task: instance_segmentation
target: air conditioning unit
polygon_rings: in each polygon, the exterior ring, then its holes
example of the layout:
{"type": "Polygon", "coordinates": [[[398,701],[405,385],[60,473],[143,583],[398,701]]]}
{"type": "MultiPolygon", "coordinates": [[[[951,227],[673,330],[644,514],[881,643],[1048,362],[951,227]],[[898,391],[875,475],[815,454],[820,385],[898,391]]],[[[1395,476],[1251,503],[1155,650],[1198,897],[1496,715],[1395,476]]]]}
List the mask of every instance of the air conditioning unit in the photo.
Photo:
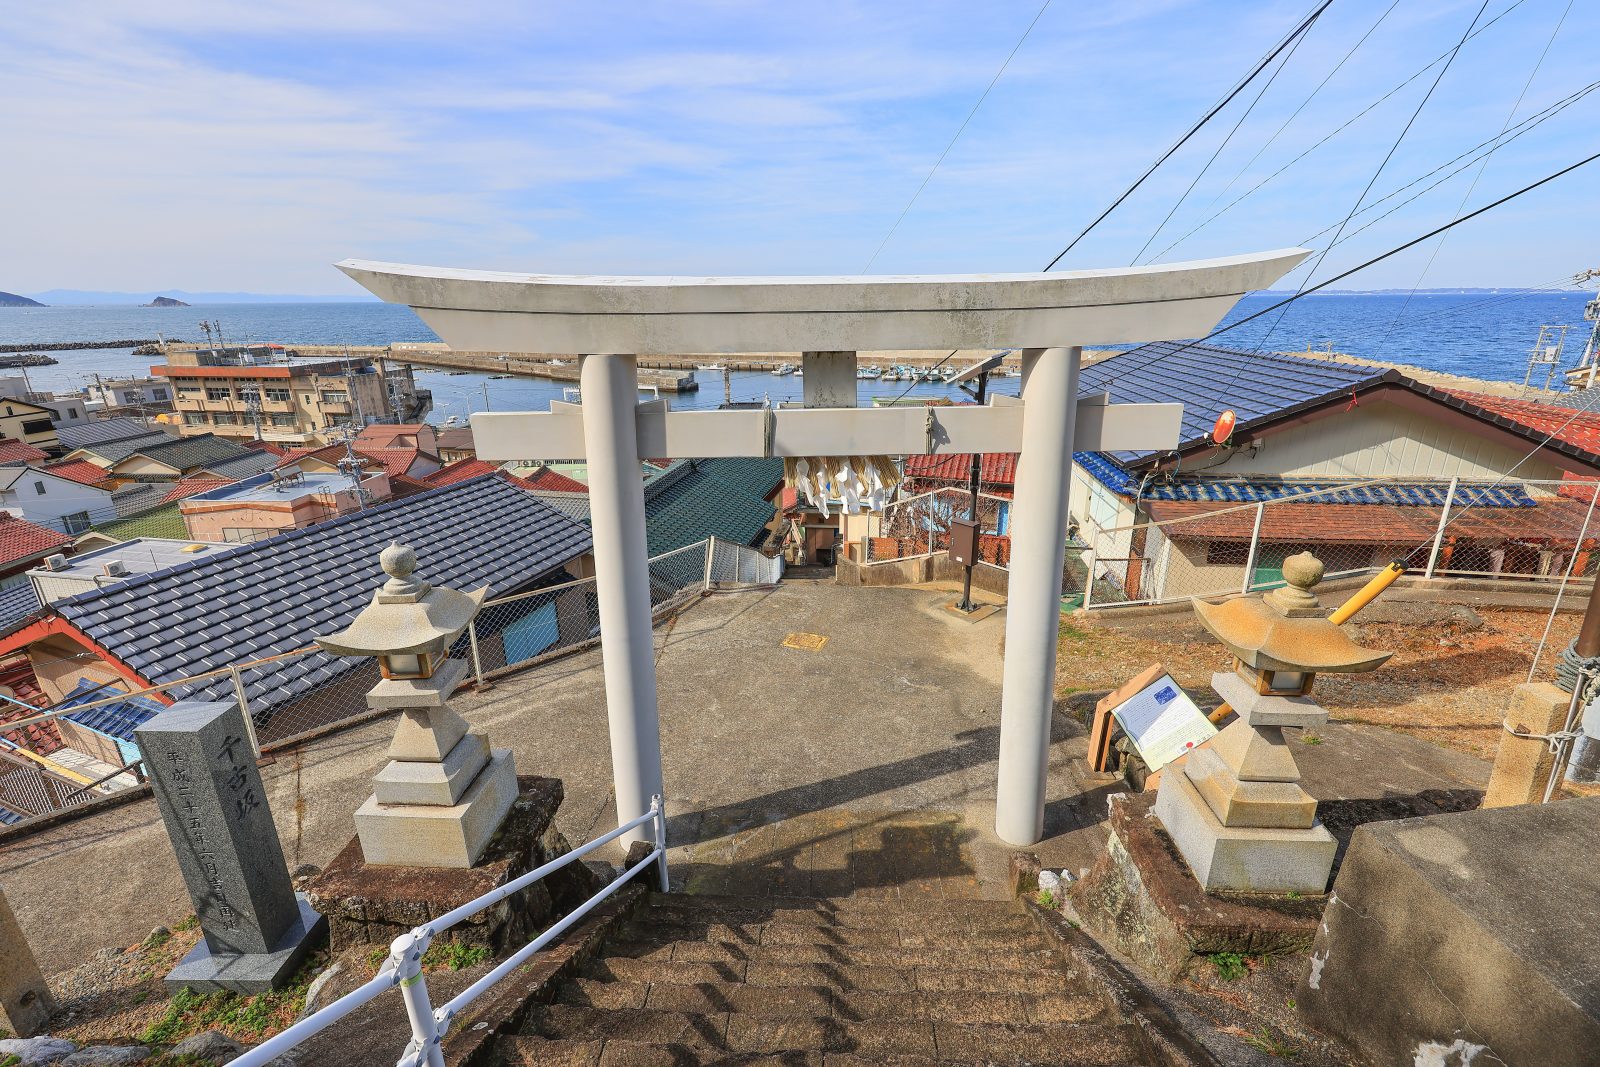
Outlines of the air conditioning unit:
{"type": "Polygon", "coordinates": [[[104,562],[102,569],[102,574],[107,577],[123,577],[128,576],[129,570],[123,561],[115,559],[104,562]]]}
{"type": "Polygon", "coordinates": [[[68,560],[66,556],[58,553],[48,556],[45,561],[45,566],[47,570],[54,571],[63,571],[69,568],[68,560]]]}

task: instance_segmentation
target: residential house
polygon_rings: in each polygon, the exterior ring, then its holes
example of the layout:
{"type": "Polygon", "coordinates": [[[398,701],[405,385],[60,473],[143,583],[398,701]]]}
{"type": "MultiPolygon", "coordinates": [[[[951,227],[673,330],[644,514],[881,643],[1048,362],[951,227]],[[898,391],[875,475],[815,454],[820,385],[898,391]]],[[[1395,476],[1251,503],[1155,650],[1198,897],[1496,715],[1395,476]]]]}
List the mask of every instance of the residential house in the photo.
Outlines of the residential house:
{"type": "Polygon", "coordinates": [[[60,446],[55,425],[55,412],[46,406],[26,400],[6,397],[0,399],[0,440],[20,441],[51,453],[60,452],[60,446]]]}
{"type": "Polygon", "coordinates": [[[87,420],[87,409],[84,401],[81,397],[70,395],[51,395],[34,392],[26,375],[0,376],[0,398],[8,398],[28,402],[47,409],[53,422],[76,424],[87,420]]]}
{"type": "Polygon", "coordinates": [[[195,436],[174,439],[163,436],[162,440],[139,445],[110,463],[108,473],[117,479],[146,482],[174,482],[182,478],[203,474],[224,478],[242,478],[270,470],[278,464],[278,456],[248,448],[235,441],[209,434],[195,436]]]}
{"type": "MultiPolygon", "coordinates": [[[[494,474],[359,511],[265,540],[207,552],[187,563],[129,577],[109,587],[51,603],[41,615],[0,638],[0,658],[25,650],[38,686],[52,703],[108,682],[131,690],[307,647],[315,636],[340,631],[367,603],[382,580],[377,555],[394,540],[414,548],[422,575],[438,585],[465,590],[487,586],[498,596],[564,583],[585,570],[592,543],[589,532],[507,477],[494,474]]],[[[364,710],[364,694],[378,678],[374,664],[317,651],[246,670],[241,677],[263,739],[283,738],[364,710]]],[[[516,642],[520,660],[531,647],[592,636],[590,616],[578,602],[559,612],[557,601],[532,598],[503,606],[482,619],[477,631],[480,649],[487,662],[505,662],[504,644],[516,642]]],[[[233,680],[225,674],[160,698],[234,699],[233,680]]]]}
{"type": "Polygon", "coordinates": [[[131,410],[135,412],[171,411],[173,407],[174,393],[172,383],[165,379],[147,378],[113,379],[97,378],[88,387],[88,393],[91,399],[98,402],[103,410],[131,410]]]}
{"type": "Polygon", "coordinates": [[[139,576],[172,568],[232,548],[229,544],[182,539],[136,538],[125,542],[78,552],[71,557],[48,557],[41,565],[29,570],[27,575],[34,591],[37,605],[44,606],[82,594],[94,592],[139,576]]]}
{"type": "Polygon", "coordinates": [[[356,437],[354,445],[357,450],[382,462],[389,474],[421,479],[438,470],[443,464],[434,428],[428,423],[410,424],[376,424],[365,427],[356,437]]]}
{"type": "MultiPolygon", "coordinates": [[[[159,424],[153,423],[147,425],[143,420],[129,417],[97,417],[81,424],[57,426],[57,433],[61,447],[66,453],[99,443],[124,440],[149,435],[155,432],[162,432],[159,424]]],[[[170,433],[165,436],[176,437],[176,433],[170,433]]]]}
{"type": "Polygon", "coordinates": [[[1305,548],[1316,552],[1334,569],[1359,570],[1398,558],[1425,562],[1452,482],[1457,512],[1446,537],[1447,570],[1542,575],[1564,567],[1588,506],[1571,491],[1570,480],[1600,478],[1600,416],[1441,387],[1392,368],[1162,341],[1084,367],[1078,388],[1085,394],[1107,391],[1115,402],[1183,402],[1181,441],[1174,450],[1075,454],[1071,512],[1080,536],[1095,550],[1100,573],[1136,599],[1205,590],[1252,562],[1252,586],[1281,580],[1282,559],[1305,548]],[[1225,444],[1213,440],[1214,425],[1226,409],[1237,421],[1225,444]],[[1136,530],[1129,527],[1151,520],[1165,525],[1136,530]],[[1257,527],[1255,503],[1267,503],[1257,527]]]}
{"type": "Polygon", "coordinates": [[[60,531],[36,524],[6,512],[0,512],[0,590],[16,584],[27,584],[25,572],[50,555],[69,550],[71,539],[60,531]]]}
{"type": "Polygon", "coordinates": [[[475,458],[476,454],[472,428],[468,426],[443,427],[436,431],[437,448],[440,459],[447,464],[454,463],[462,460],[475,458]]]}
{"type": "Polygon", "coordinates": [[[363,474],[358,483],[346,472],[308,472],[292,465],[190,494],[177,503],[189,535],[195,539],[234,543],[263,540],[283,532],[322,522],[390,499],[389,477],[380,469],[363,474]]]}
{"type": "Polygon", "coordinates": [[[86,484],[75,469],[69,474],[44,466],[9,464],[0,466],[0,510],[64,534],[73,535],[87,531],[95,523],[117,515],[112,489],[102,484],[86,484]]]}

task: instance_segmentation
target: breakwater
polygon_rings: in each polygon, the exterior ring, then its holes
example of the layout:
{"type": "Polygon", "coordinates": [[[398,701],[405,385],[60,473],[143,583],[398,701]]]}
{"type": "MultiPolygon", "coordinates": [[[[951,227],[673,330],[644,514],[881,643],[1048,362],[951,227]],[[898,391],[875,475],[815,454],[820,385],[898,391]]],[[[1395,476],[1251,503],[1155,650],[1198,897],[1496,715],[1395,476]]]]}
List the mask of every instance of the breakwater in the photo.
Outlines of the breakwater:
{"type": "Polygon", "coordinates": [[[138,348],[142,346],[159,346],[161,342],[156,339],[122,339],[118,340],[86,341],[67,341],[0,344],[0,352],[6,353],[103,349],[138,348]]]}

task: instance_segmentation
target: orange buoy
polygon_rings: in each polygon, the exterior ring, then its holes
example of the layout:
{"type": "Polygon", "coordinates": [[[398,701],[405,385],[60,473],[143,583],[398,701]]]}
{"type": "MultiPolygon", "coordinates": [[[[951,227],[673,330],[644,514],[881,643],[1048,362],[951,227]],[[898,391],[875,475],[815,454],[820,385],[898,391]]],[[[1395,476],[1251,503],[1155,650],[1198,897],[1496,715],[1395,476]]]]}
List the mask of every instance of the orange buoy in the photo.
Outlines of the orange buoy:
{"type": "Polygon", "coordinates": [[[1235,412],[1231,409],[1226,409],[1217,418],[1211,435],[1214,442],[1219,445],[1225,445],[1231,437],[1237,421],[1235,412]]]}

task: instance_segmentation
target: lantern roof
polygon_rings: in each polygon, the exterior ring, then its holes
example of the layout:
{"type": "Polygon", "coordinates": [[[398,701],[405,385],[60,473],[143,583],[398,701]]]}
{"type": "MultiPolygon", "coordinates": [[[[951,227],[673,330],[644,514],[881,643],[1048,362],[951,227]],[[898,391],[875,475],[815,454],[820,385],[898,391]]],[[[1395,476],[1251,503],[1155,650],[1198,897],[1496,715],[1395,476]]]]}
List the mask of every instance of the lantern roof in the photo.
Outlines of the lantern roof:
{"type": "Polygon", "coordinates": [[[477,612],[490,589],[487,585],[471,593],[435,587],[413,575],[418,562],[412,548],[393,542],[379,554],[380,565],[389,578],[374,595],[372,603],[360,612],[344,631],[314,640],[324,651],[345,656],[381,656],[444,652],[461,635],[477,612]]]}
{"type": "Polygon", "coordinates": [[[1258,670],[1325,673],[1364,673],[1378,668],[1393,654],[1360,645],[1345,634],[1341,627],[1329,621],[1312,589],[1323,578],[1324,564],[1308,551],[1286,558],[1283,569],[1286,586],[1259,597],[1238,598],[1215,605],[1196,599],[1193,606],[1202,624],[1242,663],[1258,670]]]}

